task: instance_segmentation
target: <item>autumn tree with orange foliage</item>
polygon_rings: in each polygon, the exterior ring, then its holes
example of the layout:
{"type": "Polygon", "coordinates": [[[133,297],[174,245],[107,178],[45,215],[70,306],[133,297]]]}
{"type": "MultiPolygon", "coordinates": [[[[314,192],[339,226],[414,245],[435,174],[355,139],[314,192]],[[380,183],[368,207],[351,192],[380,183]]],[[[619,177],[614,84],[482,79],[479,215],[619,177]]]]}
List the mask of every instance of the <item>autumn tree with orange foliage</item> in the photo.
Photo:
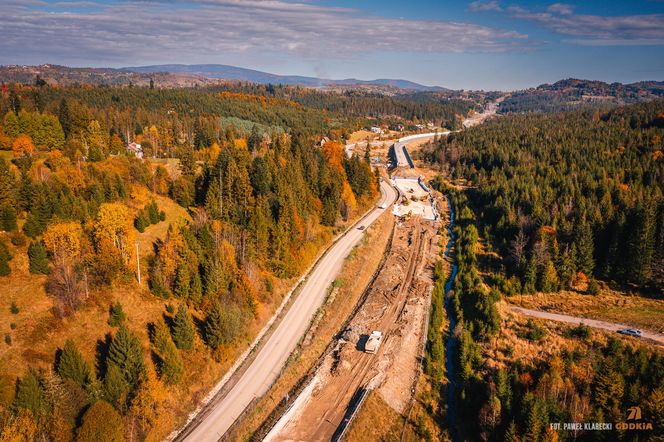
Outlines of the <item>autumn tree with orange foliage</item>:
{"type": "Polygon", "coordinates": [[[34,153],[36,149],[30,136],[22,134],[16,137],[12,144],[12,148],[13,154],[15,158],[27,157],[31,157],[34,153]]]}

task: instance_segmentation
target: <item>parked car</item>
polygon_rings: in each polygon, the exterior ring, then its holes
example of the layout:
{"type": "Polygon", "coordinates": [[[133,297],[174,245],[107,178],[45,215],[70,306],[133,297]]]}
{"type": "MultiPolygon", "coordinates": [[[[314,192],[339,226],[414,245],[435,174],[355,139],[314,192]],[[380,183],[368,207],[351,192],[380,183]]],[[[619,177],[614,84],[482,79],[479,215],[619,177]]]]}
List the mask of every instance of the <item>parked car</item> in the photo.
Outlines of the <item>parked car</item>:
{"type": "Polygon", "coordinates": [[[639,337],[643,336],[642,335],[642,331],[637,329],[621,329],[617,331],[618,333],[630,336],[639,337]]]}

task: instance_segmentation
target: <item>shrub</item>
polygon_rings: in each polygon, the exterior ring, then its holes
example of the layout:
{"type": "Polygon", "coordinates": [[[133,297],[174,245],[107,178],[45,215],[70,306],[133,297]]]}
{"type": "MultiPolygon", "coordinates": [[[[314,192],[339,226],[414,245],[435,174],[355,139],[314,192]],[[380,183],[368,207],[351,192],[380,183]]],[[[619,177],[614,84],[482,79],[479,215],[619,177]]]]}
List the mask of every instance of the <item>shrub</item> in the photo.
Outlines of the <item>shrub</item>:
{"type": "Polygon", "coordinates": [[[592,278],[588,283],[588,285],[587,292],[591,295],[598,295],[600,291],[600,287],[596,279],[592,278]]]}
{"type": "Polygon", "coordinates": [[[90,406],[82,417],[82,424],[78,431],[76,440],[79,442],[120,442],[124,441],[124,425],[121,417],[112,405],[104,401],[97,401],[90,406]]]}
{"type": "Polygon", "coordinates": [[[109,309],[109,317],[108,324],[114,327],[120,326],[126,319],[126,315],[120,302],[117,301],[111,305],[109,309]]]}
{"type": "Polygon", "coordinates": [[[26,242],[26,237],[22,233],[18,231],[14,231],[10,236],[10,240],[13,245],[17,247],[25,246],[26,242]]]}

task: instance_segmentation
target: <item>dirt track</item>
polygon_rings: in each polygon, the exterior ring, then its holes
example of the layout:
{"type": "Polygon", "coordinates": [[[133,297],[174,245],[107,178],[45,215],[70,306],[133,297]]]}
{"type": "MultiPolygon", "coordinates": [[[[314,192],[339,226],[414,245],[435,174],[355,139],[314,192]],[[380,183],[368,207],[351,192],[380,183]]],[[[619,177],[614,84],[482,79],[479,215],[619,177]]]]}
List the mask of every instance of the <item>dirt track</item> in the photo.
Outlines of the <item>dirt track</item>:
{"type": "Polygon", "coordinates": [[[411,387],[419,362],[419,350],[432,282],[431,277],[433,262],[437,253],[437,227],[433,223],[414,218],[395,228],[390,254],[373,284],[367,297],[338,339],[332,351],[327,354],[310,384],[298,398],[295,405],[277,424],[265,440],[330,440],[343,419],[349,404],[358,389],[368,387],[378,391],[388,404],[398,412],[402,413],[410,401],[411,387]],[[377,354],[373,355],[362,352],[364,342],[372,330],[381,330],[385,336],[377,354]]]}
{"type": "MultiPolygon", "coordinates": [[[[548,312],[523,308],[522,307],[510,306],[513,311],[522,314],[542,319],[577,324],[583,324],[590,327],[616,332],[621,329],[633,328],[634,327],[624,324],[620,324],[586,318],[548,312]]],[[[643,330],[643,339],[651,340],[660,344],[660,345],[664,345],[664,335],[654,332],[643,330]]]]}

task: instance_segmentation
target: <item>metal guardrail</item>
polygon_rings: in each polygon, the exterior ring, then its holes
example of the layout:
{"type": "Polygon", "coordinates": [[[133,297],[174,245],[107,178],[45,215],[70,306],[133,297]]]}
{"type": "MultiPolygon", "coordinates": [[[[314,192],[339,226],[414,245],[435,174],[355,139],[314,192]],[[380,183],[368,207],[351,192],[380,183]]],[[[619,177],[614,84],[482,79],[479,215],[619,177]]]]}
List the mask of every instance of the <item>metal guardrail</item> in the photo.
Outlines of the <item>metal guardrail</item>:
{"type": "Polygon", "coordinates": [[[332,437],[330,442],[341,442],[346,434],[357,414],[358,413],[371,390],[370,388],[360,387],[354,395],[348,408],[344,418],[332,437]]]}

